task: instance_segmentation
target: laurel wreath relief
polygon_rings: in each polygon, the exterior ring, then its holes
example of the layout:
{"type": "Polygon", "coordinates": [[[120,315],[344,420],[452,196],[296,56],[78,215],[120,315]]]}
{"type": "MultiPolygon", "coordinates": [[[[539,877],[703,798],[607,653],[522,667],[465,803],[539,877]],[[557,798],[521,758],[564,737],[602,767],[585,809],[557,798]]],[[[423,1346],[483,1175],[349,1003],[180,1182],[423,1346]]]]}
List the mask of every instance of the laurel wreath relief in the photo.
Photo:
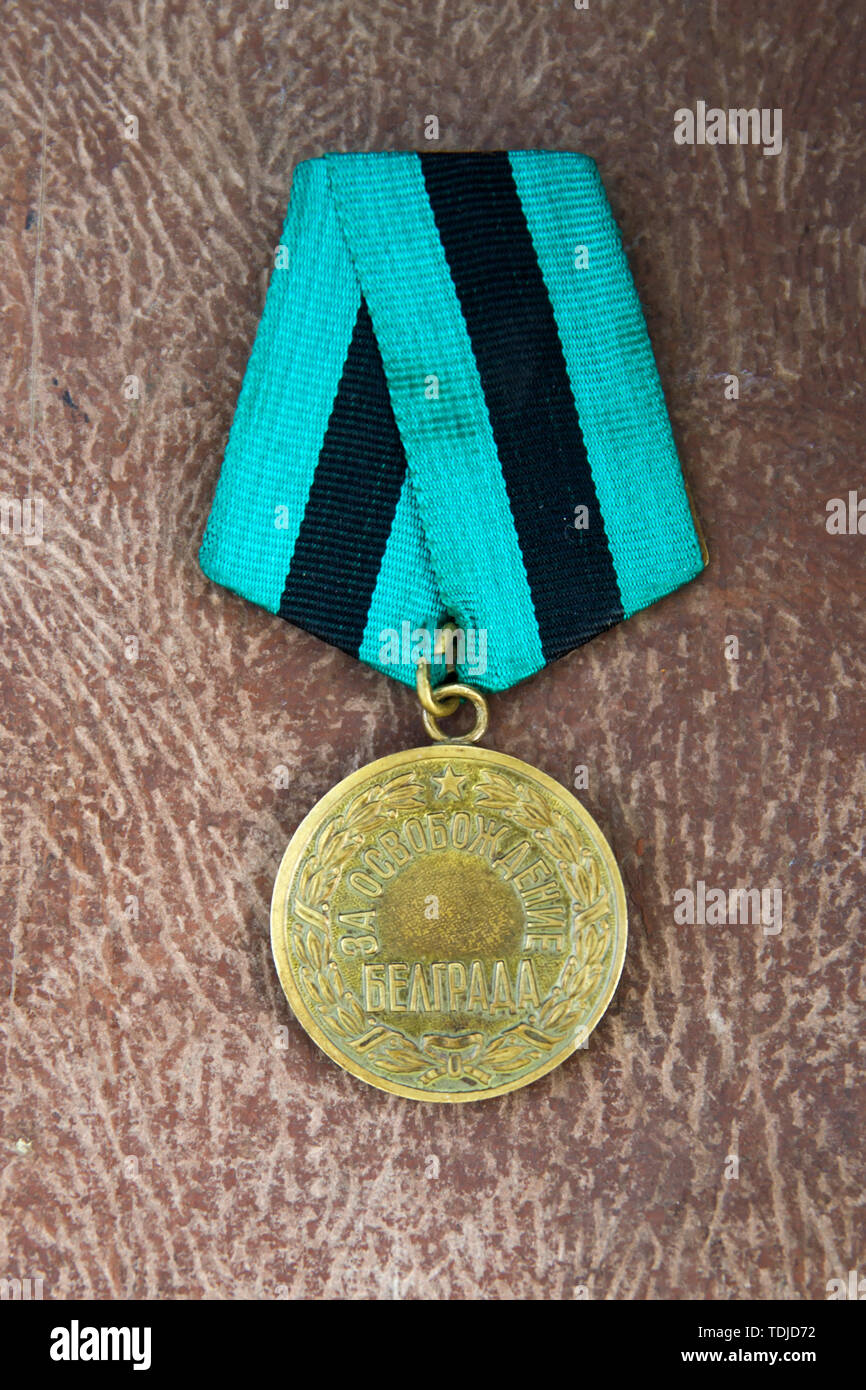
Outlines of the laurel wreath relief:
{"type": "Polygon", "coordinates": [[[551,809],[536,789],[485,768],[474,789],[477,803],[487,811],[496,811],[532,831],[548,847],[576,906],[573,921],[574,947],[552,989],[529,1018],[486,1039],[482,1033],[429,1036],[418,1041],[369,1017],[345,984],[329,943],[329,904],[344,868],[366,833],[388,823],[399,810],[424,806],[424,793],[411,770],[361,792],[322,828],[301,870],[290,902],[291,938],[303,984],[336,1035],[381,1068],[426,1087],[447,1076],[476,1085],[486,1085],[492,1077],[509,1077],[550,1055],[565,1038],[573,1035],[602,971],[612,932],[609,891],[602,884],[596,859],[585,850],[571,823],[551,809]]]}

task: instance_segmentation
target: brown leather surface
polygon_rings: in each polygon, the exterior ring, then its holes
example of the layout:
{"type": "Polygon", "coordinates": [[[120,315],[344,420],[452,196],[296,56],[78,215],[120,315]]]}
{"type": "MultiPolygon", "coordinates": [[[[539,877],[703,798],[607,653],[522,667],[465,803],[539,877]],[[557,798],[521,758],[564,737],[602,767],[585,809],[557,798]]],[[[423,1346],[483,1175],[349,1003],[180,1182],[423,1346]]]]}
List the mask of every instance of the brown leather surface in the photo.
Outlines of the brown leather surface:
{"type": "Polygon", "coordinates": [[[825,1298],[827,1280],[864,1266],[858,991],[862,965],[864,537],[827,534],[826,500],[866,486],[863,464],[863,8],[852,1],[686,4],[455,3],[183,4],[90,3],[4,8],[5,144],[2,163],[3,497],[44,499],[44,541],[0,536],[2,803],[2,1277],[44,1277],[45,1296],[571,1298],[580,1285],[594,1298],[825,1298]],[[474,1107],[423,1107],[370,1090],[323,1058],[290,1016],[269,958],[270,884],[289,834],[320,794],[359,763],[423,741],[412,694],[204,580],[196,557],[296,160],[332,148],[416,148],[435,112],[444,148],[575,147],[597,158],[625,238],[712,562],[701,580],[493,703],[491,742],[570,785],[576,763],[589,766],[588,806],[609,834],[627,880],[632,936],[620,992],[587,1050],[532,1088],[474,1107]],[[676,146],[673,111],[697,103],[783,109],[784,149],[676,146]],[[676,926],[673,894],[695,884],[783,889],[783,928],[676,926]],[[139,141],[123,139],[126,113],[139,117],[139,141]],[[123,398],[128,375],[141,377],[140,401],[123,398]],[[724,400],[727,373],[739,375],[739,400],[724,400]],[[725,637],[739,638],[739,661],[725,660],[725,637]]]}

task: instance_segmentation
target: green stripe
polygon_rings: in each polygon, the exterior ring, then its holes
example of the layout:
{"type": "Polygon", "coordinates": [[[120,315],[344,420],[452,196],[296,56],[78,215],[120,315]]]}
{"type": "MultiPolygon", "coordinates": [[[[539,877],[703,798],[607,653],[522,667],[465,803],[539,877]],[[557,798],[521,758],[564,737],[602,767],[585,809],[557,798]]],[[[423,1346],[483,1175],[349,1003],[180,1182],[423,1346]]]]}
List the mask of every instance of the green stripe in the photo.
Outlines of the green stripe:
{"type": "Polygon", "coordinates": [[[555,315],[626,617],[645,607],[700,573],[703,562],[644,318],[619,235],[594,161],[573,153],[522,151],[509,154],[515,181],[555,315]],[[575,248],[587,247],[588,268],[575,268],[575,248]]]}
{"type": "MultiPolygon", "coordinates": [[[[404,646],[402,623],[408,622],[410,634],[417,629],[426,628],[431,635],[437,626],[441,626],[447,616],[435,577],[411,481],[407,474],[395,513],[390,534],[372,598],[363,640],[358,657],[386,674],[414,686],[417,666],[411,661],[403,662],[404,646]],[[397,665],[382,659],[383,635],[390,632],[396,635],[401,659],[397,665]]],[[[431,676],[434,684],[445,674],[442,662],[436,663],[431,676]]]]}
{"type": "Polygon", "coordinates": [[[262,317],[236,409],[212,510],[200,552],[201,569],[213,580],[276,613],[279,607],[314,473],[359,308],[360,292],[327,183],[327,171],[323,160],[313,160],[297,166],[281,244],[288,250],[288,265],[273,270],[262,317]]]}
{"type": "Polygon", "coordinates": [[[348,154],[325,157],[338,207],[383,358],[393,407],[403,441],[433,564],[445,606],[463,628],[487,629],[488,673],[473,682],[487,689],[503,689],[543,668],[544,662],[529,586],[469,336],[434,221],[417,155],[396,153],[389,155],[348,154]],[[439,378],[439,400],[424,395],[431,376],[439,378]]]}

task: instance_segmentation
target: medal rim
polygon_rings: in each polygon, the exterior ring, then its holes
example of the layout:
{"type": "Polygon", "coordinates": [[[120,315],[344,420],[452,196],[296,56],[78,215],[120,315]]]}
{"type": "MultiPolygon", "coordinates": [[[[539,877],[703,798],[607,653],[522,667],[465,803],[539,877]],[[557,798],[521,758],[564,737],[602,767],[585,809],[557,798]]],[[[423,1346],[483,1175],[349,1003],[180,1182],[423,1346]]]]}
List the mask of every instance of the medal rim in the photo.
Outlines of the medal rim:
{"type": "Polygon", "coordinates": [[[588,1038],[608,1010],[622,975],[628,940],[628,918],[623,878],[608,840],[589,811],[564,785],[522,759],[477,745],[443,742],[388,754],[354,770],[324,794],[298,824],[284,852],[275,879],[270,908],[271,949],[279,981],[294,1016],[313,1042],[341,1069],[378,1090],[420,1102],[459,1104],[495,1098],[529,1086],[564,1063],[588,1038]],[[450,757],[497,764],[535,780],[577,812],[578,821],[590,831],[608,871],[621,924],[610,978],[586,1025],[578,1031],[567,1049],[540,1064],[533,1072],[516,1080],[478,1092],[433,1093],[383,1078],[343,1052],[326,1035],[300,994],[289,960],[285,929],[285,905],[292,879],[311,838],[335,804],[374,773],[390,771],[414,760],[441,761],[450,757]]]}

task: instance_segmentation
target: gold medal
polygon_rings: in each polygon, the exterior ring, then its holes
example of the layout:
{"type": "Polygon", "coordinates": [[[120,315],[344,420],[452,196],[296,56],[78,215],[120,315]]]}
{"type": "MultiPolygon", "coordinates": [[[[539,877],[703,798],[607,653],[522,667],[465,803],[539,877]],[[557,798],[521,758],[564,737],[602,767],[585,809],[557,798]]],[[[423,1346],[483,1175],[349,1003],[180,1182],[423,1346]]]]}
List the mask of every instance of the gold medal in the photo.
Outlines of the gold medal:
{"type": "Polygon", "coordinates": [[[585,1043],[613,996],[623,966],[627,933],[625,894],[615,859],[596,822],[572,795],[551,778],[516,758],[473,746],[487,725],[484,697],[468,687],[453,684],[431,692],[425,668],[418,671],[426,728],[438,743],[385,757],[352,773],[323,797],[300,825],[287,848],[276,879],[271,910],[272,945],[279,977],[294,1014],[317,1044],[342,1067],[373,1086],[414,1100],[461,1102],[504,1094],[545,1075],[585,1043]],[[473,700],[477,713],[475,729],[462,740],[445,740],[435,721],[454,710],[460,697],[473,700]]]}

